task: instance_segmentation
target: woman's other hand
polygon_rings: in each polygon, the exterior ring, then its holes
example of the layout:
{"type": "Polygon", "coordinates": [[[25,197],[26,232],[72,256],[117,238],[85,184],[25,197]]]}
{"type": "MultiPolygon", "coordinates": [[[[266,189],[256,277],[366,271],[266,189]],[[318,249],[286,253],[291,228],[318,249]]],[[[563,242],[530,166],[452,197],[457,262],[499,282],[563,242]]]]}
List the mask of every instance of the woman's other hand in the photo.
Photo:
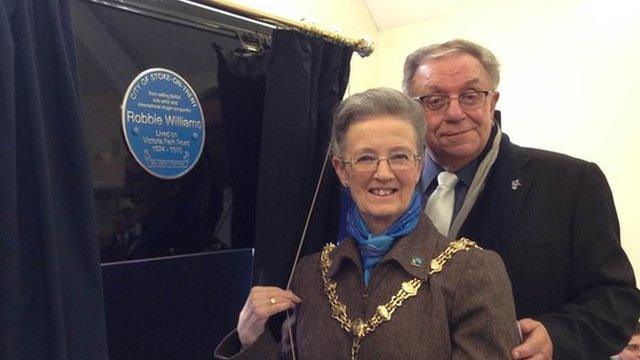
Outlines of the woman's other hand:
{"type": "Polygon", "coordinates": [[[239,317],[237,329],[240,341],[244,347],[250,346],[264,332],[266,321],[273,315],[292,308],[303,301],[290,290],[284,290],[278,287],[264,286],[255,286],[251,290],[239,317]]]}

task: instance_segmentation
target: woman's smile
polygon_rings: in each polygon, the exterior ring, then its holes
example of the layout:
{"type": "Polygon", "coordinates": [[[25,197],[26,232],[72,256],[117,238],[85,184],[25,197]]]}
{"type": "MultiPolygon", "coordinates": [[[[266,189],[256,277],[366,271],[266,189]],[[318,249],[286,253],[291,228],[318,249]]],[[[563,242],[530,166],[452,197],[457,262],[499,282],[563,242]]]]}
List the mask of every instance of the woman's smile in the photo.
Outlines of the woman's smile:
{"type": "Polygon", "coordinates": [[[388,189],[382,188],[374,188],[369,190],[370,193],[378,197],[385,198],[397,192],[397,189],[393,188],[386,188],[388,189]]]}

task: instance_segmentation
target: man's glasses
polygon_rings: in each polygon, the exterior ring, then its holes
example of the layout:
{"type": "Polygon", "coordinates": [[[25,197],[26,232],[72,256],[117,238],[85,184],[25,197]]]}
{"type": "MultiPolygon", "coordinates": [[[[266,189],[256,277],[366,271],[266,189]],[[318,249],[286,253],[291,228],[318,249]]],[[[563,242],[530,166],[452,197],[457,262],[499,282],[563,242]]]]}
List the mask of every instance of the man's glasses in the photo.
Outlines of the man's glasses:
{"type": "Polygon", "coordinates": [[[487,91],[469,90],[460,94],[456,97],[451,97],[447,95],[441,94],[427,95],[414,98],[415,100],[419,102],[427,109],[433,112],[443,112],[447,110],[451,101],[457,99],[460,107],[465,110],[472,110],[476,109],[484,104],[488,95],[493,91],[487,91]]]}
{"type": "Polygon", "coordinates": [[[385,157],[381,156],[379,157],[369,154],[358,155],[354,157],[349,161],[344,159],[342,160],[344,164],[348,164],[352,166],[353,170],[360,172],[373,172],[377,169],[381,161],[386,160],[389,166],[392,171],[400,171],[412,169],[419,163],[421,156],[419,155],[407,153],[396,153],[385,157]]]}

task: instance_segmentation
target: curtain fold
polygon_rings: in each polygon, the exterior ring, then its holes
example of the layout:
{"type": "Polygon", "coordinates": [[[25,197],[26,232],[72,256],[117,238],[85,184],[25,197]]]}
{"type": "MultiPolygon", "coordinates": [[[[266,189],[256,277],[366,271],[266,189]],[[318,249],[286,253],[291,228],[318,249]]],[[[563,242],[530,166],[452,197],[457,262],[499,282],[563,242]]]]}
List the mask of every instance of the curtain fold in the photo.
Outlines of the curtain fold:
{"type": "Polygon", "coordinates": [[[98,247],[95,230],[92,189],[79,107],[75,57],[67,0],[0,0],[0,120],[4,137],[0,142],[2,174],[0,180],[0,359],[108,359],[106,341],[98,247]]]}
{"type": "MultiPolygon", "coordinates": [[[[348,80],[352,49],[330,43],[322,39],[294,31],[276,30],[273,34],[269,72],[266,81],[256,209],[255,274],[258,283],[285,287],[287,281],[324,159],[330,140],[333,109],[343,97],[348,80]]],[[[321,244],[333,240],[337,233],[339,213],[339,182],[328,163],[327,170],[318,199],[304,248],[305,253],[318,251],[321,244]]]]}
{"type": "MultiPolygon", "coordinates": [[[[318,115],[315,142],[314,159],[308,164],[310,173],[318,172],[306,184],[306,189],[314,189],[320,173],[320,168],[331,140],[331,130],[333,119],[333,111],[344,95],[348,82],[350,71],[350,64],[352,49],[326,42],[322,56],[322,67],[318,87],[318,115]]],[[[302,254],[308,254],[319,251],[325,243],[336,241],[339,228],[340,203],[342,187],[332,166],[329,157],[314,208],[314,216],[312,216],[304,243],[302,254]]],[[[308,198],[306,202],[307,209],[311,204],[313,192],[307,191],[308,198]]]]}
{"type": "MultiPolygon", "coordinates": [[[[232,246],[255,246],[253,283],[285,287],[287,282],[331,138],[332,114],[344,94],[348,83],[352,49],[327,42],[323,39],[289,30],[273,30],[271,47],[260,54],[225,52],[217,48],[219,67],[218,75],[229,158],[233,184],[234,220],[232,224],[232,246]]],[[[328,161],[304,243],[302,255],[318,251],[325,242],[335,241],[339,230],[340,198],[340,183],[328,161]]],[[[269,320],[269,327],[275,337],[279,338],[284,314],[279,314],[269,320]]]]}
{"type": "Polygon", "coordinates": [[[235,248],[245,248],[254,247],[255,221],[258,178],[258,169],[262,127],[262,118],[269,51],[258,54],[239,54],[232,51],[226,51],[214,45],[217,54],[218,64],[218,83],[220,91],[223,122],[230,173],[233,202],[233,210],[231,216],[231,245],[235,248]]]}

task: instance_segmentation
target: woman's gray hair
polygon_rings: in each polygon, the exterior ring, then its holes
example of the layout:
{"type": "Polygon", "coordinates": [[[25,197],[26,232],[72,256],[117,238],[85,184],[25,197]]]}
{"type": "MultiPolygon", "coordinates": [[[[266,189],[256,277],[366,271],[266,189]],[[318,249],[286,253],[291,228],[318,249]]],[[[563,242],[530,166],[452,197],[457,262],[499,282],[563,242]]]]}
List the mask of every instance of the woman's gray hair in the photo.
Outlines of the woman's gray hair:
{"type": "Polygon", "coordinates": [[[435,44],[420,48],[409,55],[405,61],[403,75],[403,91],[409,95],[416,95],[411,93],[411,89],[413,78],[419,66],[430,60],[457,53],[467,54],[472,56],[478,60],[490,77],[492,84],[492,89],[497,89],[500,81],[500,65],[494,54],[486,48],[470,41],[461,39],[456,39],[439,44],[435,44]]]}
{"type": "Polygon", "coordinates": [[[341,102],[334,113],[334,120],[332,130],[333,141],[332,150],[333,155],[337,157],[343,156],[345,138],[347,131],[351,125],[358,121],[370,118],[382,116],[392,116],[409,122],[415,131],[417,149],[420,155],[424,151],[425,143],[426,125],[422,106],[416,101],[410,98],[399,91],[393,89],[380,87],[382,88],[374,88],[348,97],[341,102]]]}

